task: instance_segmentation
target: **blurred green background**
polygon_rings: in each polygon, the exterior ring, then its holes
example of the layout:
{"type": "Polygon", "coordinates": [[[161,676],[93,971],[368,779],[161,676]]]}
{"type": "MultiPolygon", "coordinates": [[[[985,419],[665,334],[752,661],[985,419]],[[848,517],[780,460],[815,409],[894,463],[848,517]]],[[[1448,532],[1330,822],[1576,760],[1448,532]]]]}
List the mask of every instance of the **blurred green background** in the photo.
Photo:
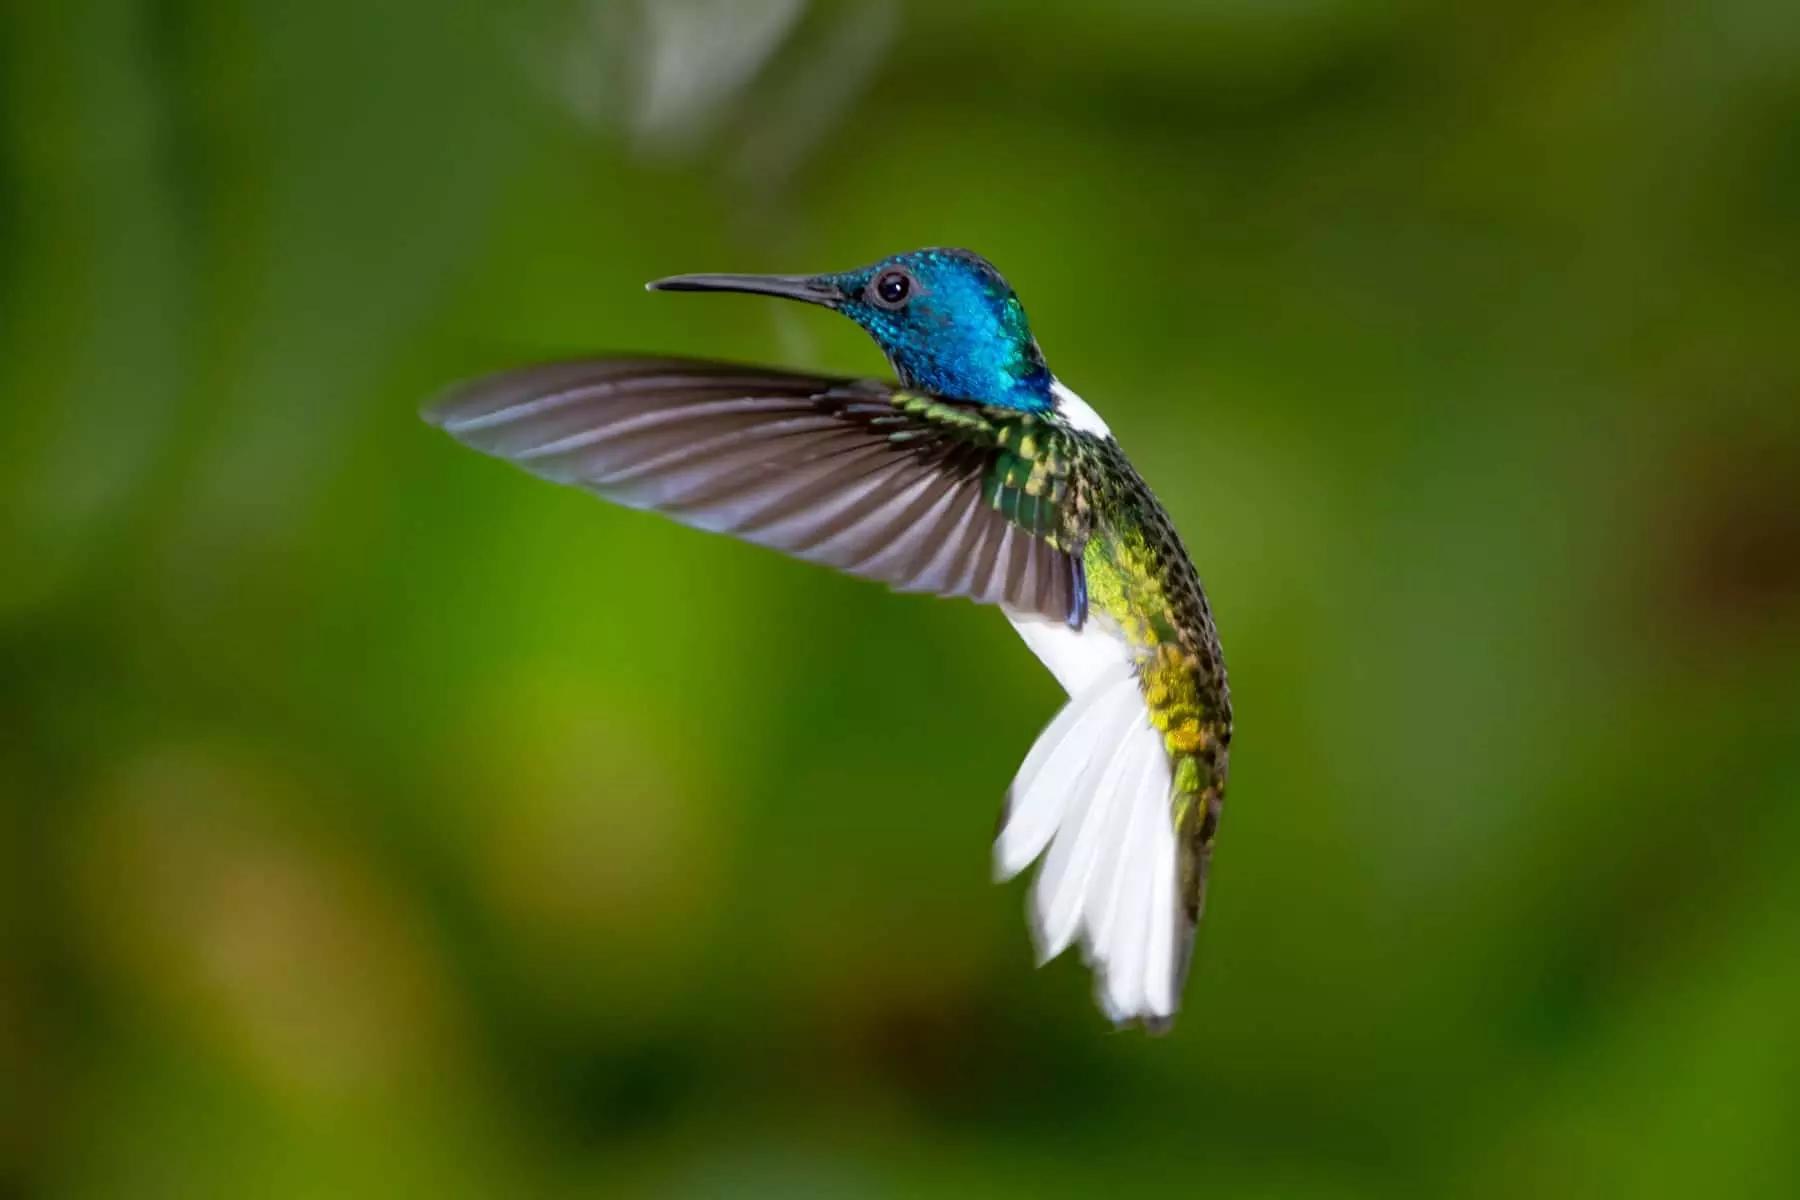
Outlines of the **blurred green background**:
{"type": "Polygon", "coordinates": [[[0,40],[0,1197],[1202,1195],[1206,1197],[1800,1195],[1800,7],[1786,0],[971,3],[6,0],[0,40]],[[873,373],[880,358],[847,321],[771,300],[644,295],[642,280],[683,270],[834,270],[928,243],[977,247],[1017,284],[1057,372],[1101,410],[1174,514],[1213,594],[1239,708],[1231,798],[1183,1019],[1164,1040],[1109,1031],[1074,960],[1034,972],[1019,886],[991,886],[987,851],[1001,792],[1061,694],[992,610],[903,596],[544,485],[429,431],[415,409],[449,379],[593,349],[660,349],[873,373]]]}

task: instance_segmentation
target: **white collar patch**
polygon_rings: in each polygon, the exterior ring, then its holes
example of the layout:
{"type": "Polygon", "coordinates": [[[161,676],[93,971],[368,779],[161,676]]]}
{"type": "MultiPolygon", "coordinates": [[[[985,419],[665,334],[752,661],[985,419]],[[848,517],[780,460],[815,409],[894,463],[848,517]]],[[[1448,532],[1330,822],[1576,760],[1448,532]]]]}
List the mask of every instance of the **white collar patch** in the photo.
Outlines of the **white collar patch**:
{"type": "Polygon", "coordinates": [[[1051,385],[1052,396],[1058,413],[1076,430],[1096,436],[1111,438],[1110,428],[1091,406],[1059,380],[1053,378],[1051,385]]]}

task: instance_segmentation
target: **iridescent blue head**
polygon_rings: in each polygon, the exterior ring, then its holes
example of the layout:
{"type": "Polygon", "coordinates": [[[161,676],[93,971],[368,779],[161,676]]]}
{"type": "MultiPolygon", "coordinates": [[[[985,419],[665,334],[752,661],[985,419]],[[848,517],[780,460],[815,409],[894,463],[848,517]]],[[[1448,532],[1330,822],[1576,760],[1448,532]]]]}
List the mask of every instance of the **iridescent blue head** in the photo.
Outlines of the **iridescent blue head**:
{"type": "Polygon", "coordinates": [[[1022,304],[1008,283],[988,261],[968,250],[927,249],[894,256],[858,270],[813,276],[694,275],[670,277],[647,285],[653,290],[730,291],[781,296],[826,306],[855,320],[881,346],[903,385],[941,396],[1036,412],[1052,409],[1052,375],[1030,331],[1022,304]]]}

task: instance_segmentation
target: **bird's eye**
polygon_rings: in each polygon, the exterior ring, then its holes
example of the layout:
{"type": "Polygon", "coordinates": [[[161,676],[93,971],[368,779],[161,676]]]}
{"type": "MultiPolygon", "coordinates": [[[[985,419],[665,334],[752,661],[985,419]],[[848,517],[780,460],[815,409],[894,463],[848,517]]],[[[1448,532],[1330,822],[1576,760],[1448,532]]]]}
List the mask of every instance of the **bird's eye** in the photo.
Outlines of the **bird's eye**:
{"type": "Polygon", "coordinates": [[[877,302],[886,307],[897,308],[907,300],[912,290],[912,279],[905,271],[894,269],[883,273],[875,281],[873,291],[877,302]]]}

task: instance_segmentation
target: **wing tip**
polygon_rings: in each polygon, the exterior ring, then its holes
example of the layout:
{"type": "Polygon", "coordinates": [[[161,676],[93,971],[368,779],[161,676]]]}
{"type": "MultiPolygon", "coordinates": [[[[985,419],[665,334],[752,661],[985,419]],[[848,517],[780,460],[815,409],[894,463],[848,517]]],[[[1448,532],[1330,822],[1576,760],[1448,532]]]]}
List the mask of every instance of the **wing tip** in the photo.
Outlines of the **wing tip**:
{"type": "Polygon", "coordinates": [[[1084,558],[1074,553],[1066,552],[1070,565],[1070,592],[1069,609],[1066,621],[1071,628],[1078,630],[1084,626],[1088,615],[1088,597],[1084,558]]]}
{"type": "Polygon", "coordinates": [[[418,406],[417,415],[425,423],[435,428],[448,430],[459,398],[463,396],[470,382],[465,380],[451,385],[434,394],[418,406]]]}
{"type": "Polygon", "coordinates": [[[530,367],[461,378],[446,385],[420,404],[417,411],[421,421],[459,437],[459,429],[466,425],[476,424],[493,413],[497,399],[505,399],[503,390],[498,385],[523,375],[530,367]]]}

